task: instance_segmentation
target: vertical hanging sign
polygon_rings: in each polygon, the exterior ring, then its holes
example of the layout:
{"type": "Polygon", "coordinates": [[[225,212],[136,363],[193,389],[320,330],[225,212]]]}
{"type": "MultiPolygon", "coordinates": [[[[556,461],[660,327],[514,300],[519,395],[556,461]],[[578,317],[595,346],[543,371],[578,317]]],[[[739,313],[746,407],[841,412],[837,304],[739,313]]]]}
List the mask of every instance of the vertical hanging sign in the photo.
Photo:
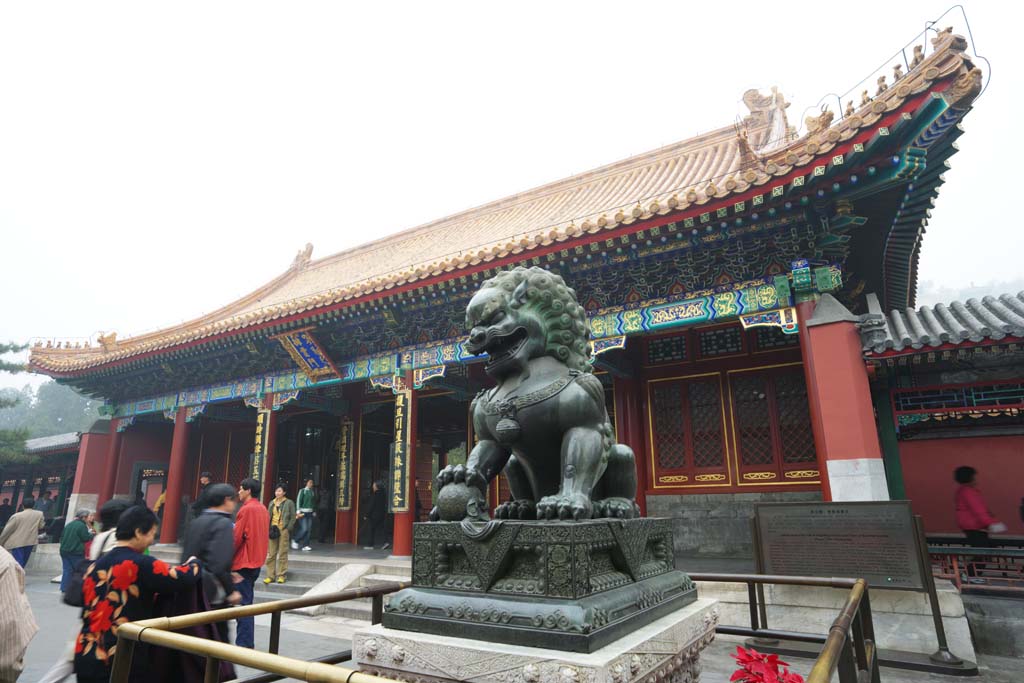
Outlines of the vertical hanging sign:
{"type": "Polygon", "coordinates": [[[266,410],[260,410],[257,415],[257,421],[255,434],[254,451],[252,455],[250,477],[264,484],[263,477],[268,446],[267,431],[270,418],[270,411],[266,410]]]}
{"type": "Polygon", "coordinates": [[[351,472],[354,426],[352,421],[346,419],[342,421],[337,444],[338,467],[337,472],[337,510],[344,511],[351,510],[352,506],[351,485],[351,472]]]}
{"type": "Polygon", "coordinates": [[[411,398],[411,391],[404,389],[396,394],[395,400],[394,423],[394,440],[390,467],[391,475],[389,481],[389,511],[394,513],[409,512],[408,487],[408,464],[409,460],[408,443],[410,423],[411,398]]]}

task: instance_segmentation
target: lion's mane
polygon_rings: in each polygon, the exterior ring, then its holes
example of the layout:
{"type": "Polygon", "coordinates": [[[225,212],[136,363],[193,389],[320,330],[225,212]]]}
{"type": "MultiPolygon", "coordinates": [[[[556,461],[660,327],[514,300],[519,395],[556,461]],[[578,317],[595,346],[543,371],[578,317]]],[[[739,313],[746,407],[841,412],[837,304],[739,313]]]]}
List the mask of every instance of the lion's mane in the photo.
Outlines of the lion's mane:
{"type": "Polygon", "coordinates": [[[583,372],[591,372],[590,358],[591,352],[589,324],[582,306],[578,303],[575,291],[566,285],[562,277],[537,267],[519,267],[501,272],[482,284],[481,289],[500,288],[508,293],[510,311],[514,314],[521,310],[527,310],[535,314],[542,322],[545,333],[545,353],[563,362],[571,369],[583,372]]]}

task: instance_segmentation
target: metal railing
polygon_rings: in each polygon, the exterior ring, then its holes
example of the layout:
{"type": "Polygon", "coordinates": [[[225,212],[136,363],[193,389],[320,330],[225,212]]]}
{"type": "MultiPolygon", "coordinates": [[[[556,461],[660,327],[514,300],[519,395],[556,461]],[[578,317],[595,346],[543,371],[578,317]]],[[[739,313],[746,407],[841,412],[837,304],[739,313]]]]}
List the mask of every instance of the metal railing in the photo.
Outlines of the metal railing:
{"type": "Polygon", "coordinates": [[[989,548],[946,546],[929,546],[928,551],[934,577],[951,580],[959,592],[977,592],[1006,594],[1020,596],[1024,591],[1024,549],[1016,548],[989,548]]]}
{"type": "Polygon", "coordinates": [[[172,617],[163,617],[121,624],[118,628],[118,637],[111,675],[111,683],[126,683],[129,678],[136,643],[146,643],[205,658],[205,682],[212,683],[219,681],[220,663],[227,662],[260,670],[268,673],[250,680],[267,682],[287,678],[308,681],[348,683],[398,683],[390,679],[362,673],[357,670],[333,665],[351,658],[349,651],[337,653],[312,661],[299,660],[279,655],[281,614],[292,610],[363,598],[372,598],[371,621],[375,624],[380,622],[383,610],[383,596],[408,586],[408,582],[394,582],[367,588],[348,589],[332,593],[222,609],[172,617]],[[262,652],[207,639],[174,632],[181,629],[265,614],[271,614],[271,627],[268,652],[262,652]]]}
{"type": "Polygon", "coordinates": [[[862,579],[834,578],[741,574],[691,573],[690,577],[695,581],[734,583],[746,583],[748,590],[750,627],[719,625],[715,632],[726,635],[746,636],[766,641],[783,640],[822,644],[822,649],[805,683],[829,683],[838,670],[840,683],[879,683],[880,679],[877,647],[875,641],[867,583],[862,579]],[[764,584],[822,587],[846,589],[850,591],[843,606],[826,635],[781,630],[768,628],[763,588],[764,584]]]}

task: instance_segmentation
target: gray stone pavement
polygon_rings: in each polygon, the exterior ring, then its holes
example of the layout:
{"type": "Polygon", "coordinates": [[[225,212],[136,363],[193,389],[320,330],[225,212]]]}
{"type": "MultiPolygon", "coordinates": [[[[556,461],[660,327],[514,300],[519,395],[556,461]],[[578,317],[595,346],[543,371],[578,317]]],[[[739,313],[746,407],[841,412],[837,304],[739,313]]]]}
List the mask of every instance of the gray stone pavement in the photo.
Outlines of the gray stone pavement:
{"type": "MultiPolygon", "coordinates": [[[[30,574],[27,578],[26,589],[40,631],[30,644],[26,657],[26,668],[18,683],[35,683],[63,653],[79,627],[79,609],[64,605],[60,600],[57,585],[49,582],[50,576],[30,574]]],[[[337,617],[310,618],[286,614],[282,623],[281,652],[288,656],[306,660],[348,649],[352,632],[362,623],[337,617]]],[[[984,656],[980,662],[982,676],[972,679],[958,679],[883,668],[881,675],[882,683],[923,683],[927,681],[941,681],[972,680],[981,683],[1016,683],[1022,680],[1020,670],[1024,665],[1021,660],[984,656]]],[[[738,642],[722,637],[705,652],[702,683],[725,683],[735,669],[729,656],[738,642]]],[[[265,651],[269,640],[269,616],[257,619],[256,646],[265,651]]],[[[792,670],[806,676],[813,660],[790,658],[792,670]]],[[[253,671],[239,670],[239,676],[255,675],[253,671]]]]}

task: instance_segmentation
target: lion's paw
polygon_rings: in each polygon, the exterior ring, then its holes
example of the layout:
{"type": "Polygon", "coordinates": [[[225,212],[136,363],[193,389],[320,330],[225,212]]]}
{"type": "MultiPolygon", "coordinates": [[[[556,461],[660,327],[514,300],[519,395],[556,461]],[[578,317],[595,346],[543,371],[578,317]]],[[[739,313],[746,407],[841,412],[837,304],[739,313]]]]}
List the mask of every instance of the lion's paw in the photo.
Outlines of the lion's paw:
{"type": "Polygon", "coordinates": [[[639,517],[639,508],[634,501],[621,497],[612,497],[597,501],[594,503],[594,516],[599,517],[629,519],[639,517]]]}
{"type": "Polygon", "coordinates": [[[536,519],[536,506],[533,500],[525,499],[518,499],[503,503],[496,508],[494,514],[497,519],[510,519],[531,520],[536,519]]]}
{"type": "Polygon", "coordinates": [[[537,505],[537,519],[585,520],[591,518],[593,507],[589,497],[581,493],[571,493],[561,494],[544,497],[537,505]]]}

